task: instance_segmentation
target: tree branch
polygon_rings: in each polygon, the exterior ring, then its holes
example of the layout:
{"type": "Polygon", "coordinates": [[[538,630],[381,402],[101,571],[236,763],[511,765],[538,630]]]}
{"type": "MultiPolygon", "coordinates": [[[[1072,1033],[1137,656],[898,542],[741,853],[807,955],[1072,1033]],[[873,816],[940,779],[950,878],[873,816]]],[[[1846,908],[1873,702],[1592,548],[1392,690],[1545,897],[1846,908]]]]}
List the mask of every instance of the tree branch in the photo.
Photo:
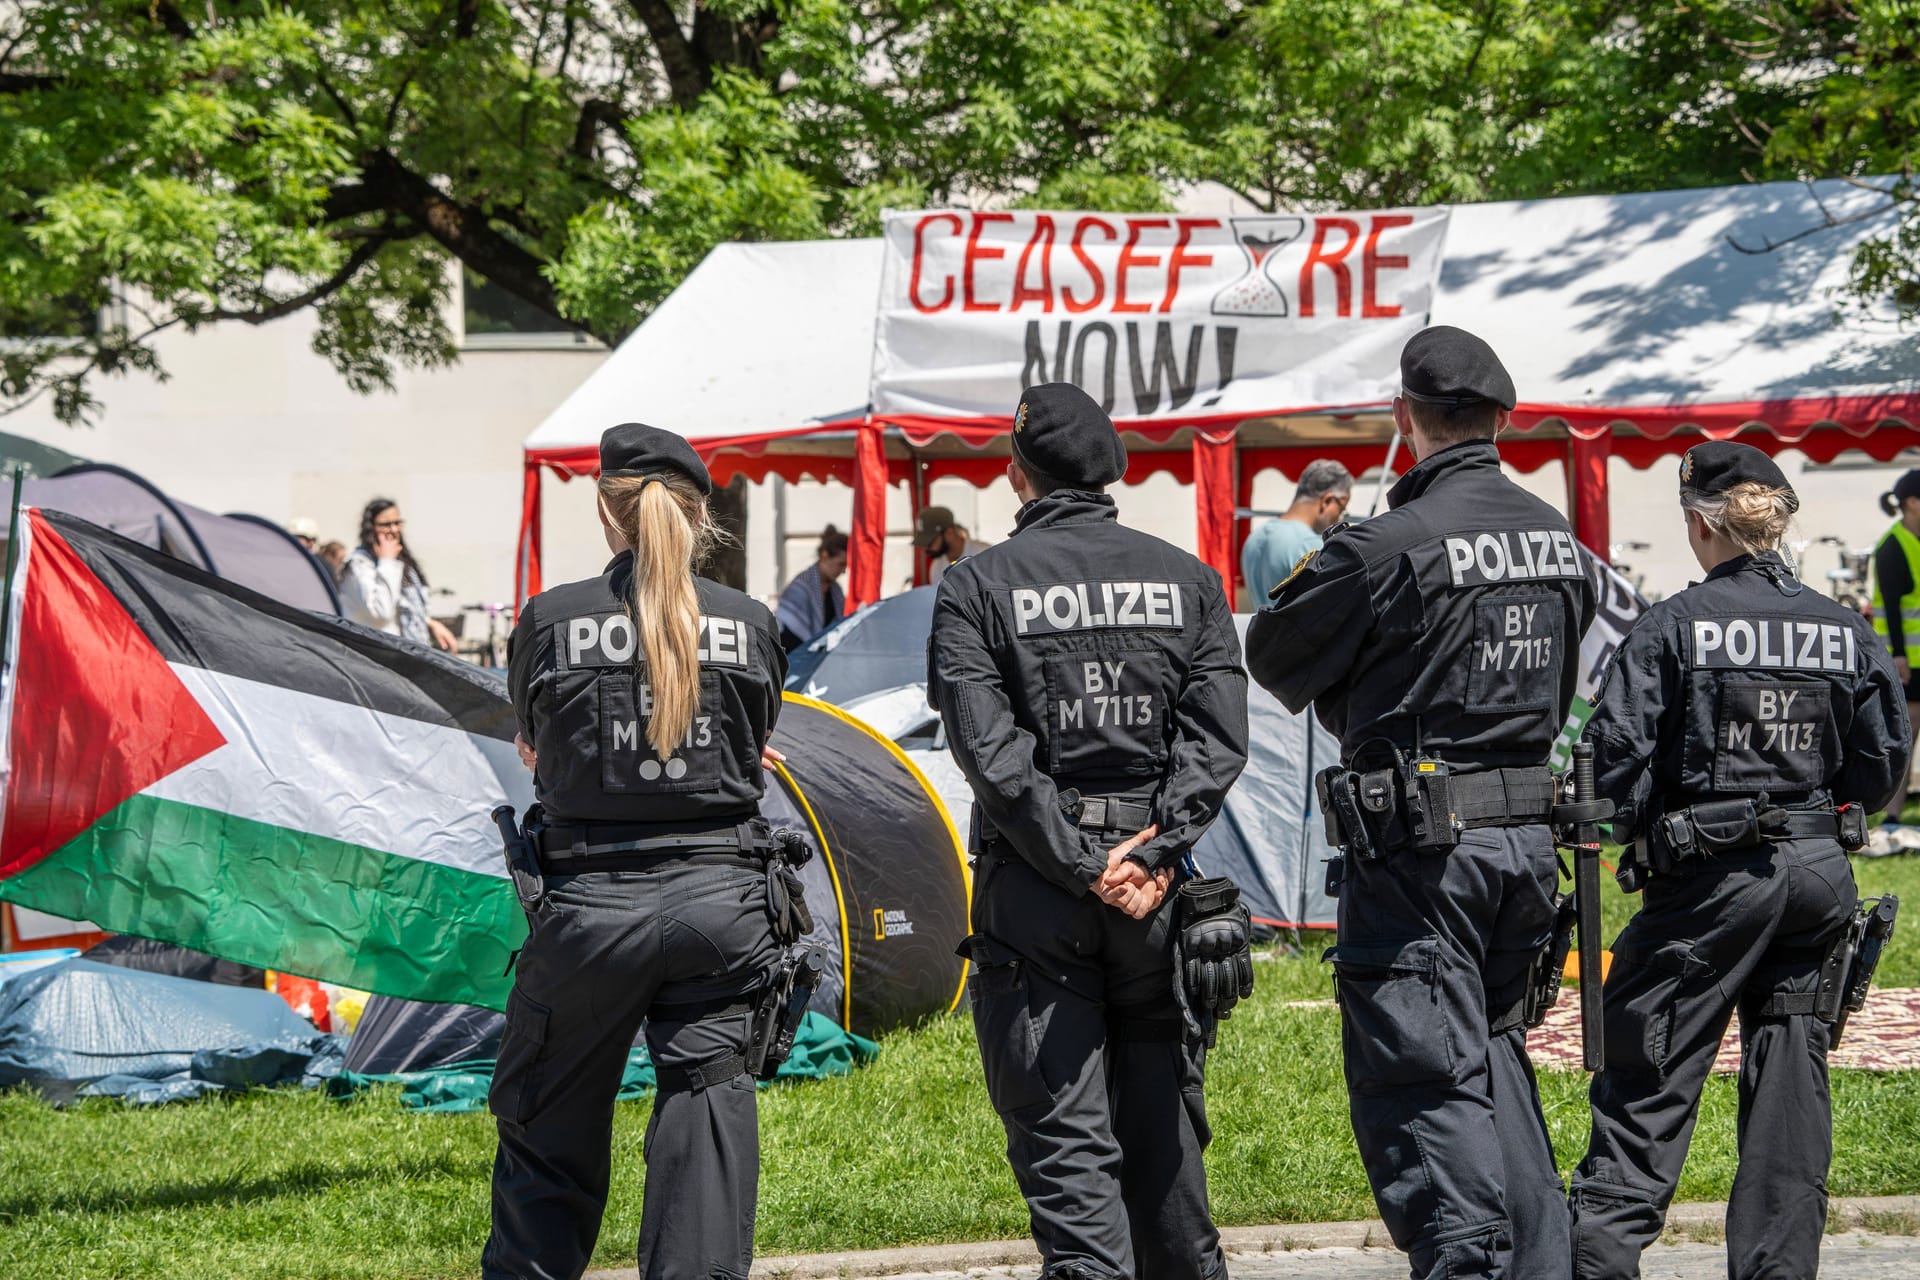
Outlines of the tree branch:
{"type": "Polygon", "coordinates": [[[25,93],[49,90],[59,87],[63,82],[60,78],[47,76],[0,71],[0,93],[25,93]]]}
{"type": "Polygon", "coordinates": [[[338,189],[325,206],[330,217],[336,208],[349,211],[345,216],[381,209],[405,218],[422,229],[468,267],[570,328],[580,327],[562,314],[552,286],[542,273],[542,261],[494,228],[484,210],[451,198],[383,150],[361,158],[362,182],[356,187],[338,189]]]}
{"type": "Polygon", "coordinates": [[[1846,217],[1836,218],[1822,206],[1824,216],[1822,220],[1793,234],[1777,240],[1769,236],[1763,238],[1759,246],[1753,247],[1743,244],[1730,233],[1726,237],[1728,244],[1738,252],[1756,256],[1770,253],[1802,239],[1826,230],[1853,225],[1873,220],[1909,202],[1896,197],[1883,204],[1846,217]]]}
{"type": "Polygon", "coordinates": [[[196,38],[196,33],[172,0],[151,0],[149,11],[151,17],[162,25],[170,35],[182,40],[192,40],[196,38]]]}
{"type": "Polygon", "coordinates": [[[690,108],[711,83],[711,69],[698,56],[681,28],[670,4],[665,0],[629,0],[631,7],[649,32],[666,73],[672,98],[677,107],[690,108]]]}
{"type": "Polygon", "coordinates": [[[361,268],[391,241],[391,235],[384,233],[362,242],[351,254],[339,270],[312,289],[256,310],[248,311],[214,309],[197,318],[207,320],[231,320],[257,325],[282,318],[323,300],[342,289],[361,268]]]}
{"type": "Polygon", "coordinates": [[[618,132],[626,121],[625,113],[614,103],[599,98],[589,98],[582,105],[571,145],[572,154],[582,159],[590,159],[599,130],[604,127],[618,132]]]}

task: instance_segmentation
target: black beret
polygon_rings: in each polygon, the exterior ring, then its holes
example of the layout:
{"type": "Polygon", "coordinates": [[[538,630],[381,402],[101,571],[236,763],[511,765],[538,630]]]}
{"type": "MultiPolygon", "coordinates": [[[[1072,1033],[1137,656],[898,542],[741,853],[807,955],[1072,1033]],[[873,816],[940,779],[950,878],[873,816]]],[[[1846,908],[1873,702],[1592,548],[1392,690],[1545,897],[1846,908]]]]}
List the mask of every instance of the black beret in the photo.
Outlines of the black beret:
{"type": "Polygon", "coordinates": [[[1490,401],[1511,411],[1518,400],[1512,379],[1492,348],[1481,338],[1455,327],[1440,325],[1421,330],[1408,341],[1400,357],[1402,392],[1408,398],[1424,403],[1457,407],[1490,401]]]}
{"type": "Polygon", "coordinates": [[[1710,441],[1692,447],[1682,457],[1679,473],[1681,488],[1703,494],[1719,494],[1741,483],[1751,482],[1792,493],[1792,488],[1784,474],[1770,457],[1755,447],[1730,441],[1710,441]]]}
{"type": "Polygon", "coordinates": [[[1014,416],[1012,447],[1018,459],[1067,486],[1098,488],[1117,482],[1126,473],[1127,453],[1109,416],[1083,391],[1069,383],[1047,383],[1027,389],[1014,416]]]}
{"type": "Polygon", "coordinates": [[[713,486],[710,474],[694,449],[684,438],[669,431],[638,423],[626,423],[608,429],[603,435],[600,446],[600,475],[612,477],[639,477],[671,471],[679,473],[691,480],[703,495],[711,495],[713,486]]]}
{"type": "Polygon", "coordinates": [[[1920,497],[1920,470],[1909,470],[1903,474],[1892,489],[1891,496],[1896,500],[1896,504],[1910,497],[1920,497]]]}

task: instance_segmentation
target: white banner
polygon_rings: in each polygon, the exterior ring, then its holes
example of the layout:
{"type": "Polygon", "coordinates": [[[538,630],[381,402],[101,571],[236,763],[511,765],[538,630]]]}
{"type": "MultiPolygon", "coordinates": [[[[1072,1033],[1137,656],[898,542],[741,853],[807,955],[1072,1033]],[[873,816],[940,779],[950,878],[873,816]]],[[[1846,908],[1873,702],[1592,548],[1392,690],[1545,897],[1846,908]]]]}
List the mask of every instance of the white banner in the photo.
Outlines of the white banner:
{"type": "Polygon", "coordinates": [[[1437,287],[1448,210],[1428,208],[1377,212],[1207,217],[1157,214],[928,211],[887,214],[872,394],[876,414],[1010,418],[1025,387],[1047,381],[1074,381],[1119,419],[1178,421],[1385,402],[1397,391],[1399,349],[1425,323],[1437,287]]]}

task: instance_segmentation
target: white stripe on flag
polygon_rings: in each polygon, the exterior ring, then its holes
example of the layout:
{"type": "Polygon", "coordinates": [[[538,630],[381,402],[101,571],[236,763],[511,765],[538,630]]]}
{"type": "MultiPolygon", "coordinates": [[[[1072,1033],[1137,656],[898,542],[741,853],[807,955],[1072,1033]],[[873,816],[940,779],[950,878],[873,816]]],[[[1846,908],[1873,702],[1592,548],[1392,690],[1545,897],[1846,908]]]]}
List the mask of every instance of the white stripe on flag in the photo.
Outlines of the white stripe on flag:
{"type": "Polygon", "coordinates": [[[504,801],[522,810],[532,801],[531,779],[511,744],[196,667],[172,663],[172,668],[227,740],[226,745],[147,788],[147,794],[388,853],[494,876],[506,875],[490,809],[504,801]]]}
{"type": "MultiPolygon", "coordinates": [[[[0,799],[4,798],[11,771],[11,732],[14,695],[20,652],[24,605],[30,562],[29,552],[32,544],[30,509],[23,506],[19,513],[15,567],[11,593],[8,599],[1,603],[7,612],[5,653],[0,656],[0,799]]],[[[0,575],[4,575],[5,559],[0,557],[0,575]]],[[[0,814],[4,814],[4,804],[0,804],[0,814]]]]}

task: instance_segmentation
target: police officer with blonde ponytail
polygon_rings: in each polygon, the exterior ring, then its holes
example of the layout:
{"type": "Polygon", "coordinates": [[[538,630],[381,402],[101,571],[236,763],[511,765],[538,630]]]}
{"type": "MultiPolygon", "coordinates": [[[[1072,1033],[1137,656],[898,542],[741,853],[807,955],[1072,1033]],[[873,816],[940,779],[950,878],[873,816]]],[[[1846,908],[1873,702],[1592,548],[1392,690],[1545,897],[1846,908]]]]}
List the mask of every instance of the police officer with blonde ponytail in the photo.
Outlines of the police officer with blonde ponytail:
{"type": "MultiPolygon", "coordinates": [[[[1873,564],[1872,629],[1891,655],[1904,690],[1910,721],[1920,721],[1920,470],[1908,470],[1880,500],[1882,509],[1896,520],[1875,549],[1873,564]]],[[[1886,824],[1891,832],[1899,827],[1908,788],[1904,774],[1887,806],[1886,824]]]]}
{"type": "Polygon", "coordinates": [[[519,843],[507,819],[510,864],[518,848],[538,865],[516,878],[532,929],[518,960],[490,1103],[500,1138],[492,1183],[492,1231],[481,1260],[487,1280],[574,1280],[592,1256],[608,1193],[612,1109],[641,1022],[658,1081],[646,1139],[648,1173],[639,1241],[639,1273],[654,1280],[704,1280],[749,1274],[758,1173],[754,1011],[803,926],[771,904],[775,842],[759,815],[763,753],[779,712],[786,664],[773,617],[758,601],[693,573],[712,536],[709,472],[683,438],[649,426],[625,423],[602,436],[598,507],[613,559],[598,577],[552,589],[526,602],[511,640],[509,685],[538,799],[519,843]]]}
{"type": "Polygon", "coordinates": [[[1604,988],[1606,1062],[1593,1081],[1591,1143],[1573,1181],[1573,1271],[1578,1280],[1639,1277],[1641,1253],[1658,1238],[1684,1162],[1702,1088],[1732,1017],[1741,1022],[1740,1159],[1726,1218],[1729,1280],[1815,1276],[1826,1213],[1832,1125],[1826,1063],[1845,988],[1868,977],[1856,964],[1869,953],[1852,945],[1857,894],[1846,852],[1865,843],[1865,812],[1881,807],[1908,766],[1908,715],[1892,661],[1861,617],[1798,582],[1777,549],[1799,500],[1772,459],[1748,445],[1711,441],[1688,450],[1679,472],[1688,541],[1707,577],[1643,614],[1612,658],[1583,736],[1592,746],[1597,792],[1616,804],[1615,838],[1632,841],[1623,858],[1622,887],[1644,891],[1642,908],[1617,939],[1604,988]]]}

